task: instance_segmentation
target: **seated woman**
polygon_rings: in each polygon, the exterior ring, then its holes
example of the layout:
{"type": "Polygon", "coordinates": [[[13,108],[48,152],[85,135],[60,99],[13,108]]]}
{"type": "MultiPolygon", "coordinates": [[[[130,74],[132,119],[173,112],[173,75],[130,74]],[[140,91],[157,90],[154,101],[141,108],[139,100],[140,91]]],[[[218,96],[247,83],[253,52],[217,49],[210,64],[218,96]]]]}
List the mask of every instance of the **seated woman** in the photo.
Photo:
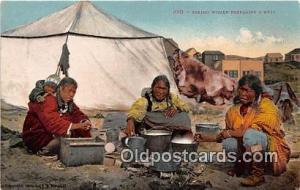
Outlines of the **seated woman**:
{"type": "MultiPolygon", "coordinates": [[[[270,99],[262,97],[262,84],[258,77],[251,75],[246,75],[239,80],[238,85],[238,95],[234,102],[234,105],[227,111],[225,120],[226,124],[226,129],[221,132],[215,139],[217,141],[223,143],[223,147],[227,153],[232,152],[236,153],[236,161],[235,168],[227,172],[230,175],[240,175],[245,167],[245,161],[243,156],[247,151],[253,160],[249,164],[251,175],[245,178],[241,182],[241,184],[247,186],[256,186],[261,184],[265,181],[264,179],[265,163],[258,159],[253,159],[255,154],[258,152],[263,153],[266,151],[276,153],[272,160],[267,160],[272,169],[274,175],[279,175],[286,170],[286,166],[289,160],[290,150],[284,137],[284,133],[281,129],[281,123],[280,114],[277,108],[270,99]]],[[[202,141],[207,138],[204,134],[195,135],[196,140],[202,141]]]]}
{"type": "Polygon", "coordinates": [[[181,130],[185,132],[190,131],[191,125],[191,121],[188,115],[189,109],[188,105],[184,102],[176,95],[170,92],[170,85],[169,81],[165,75],[158,75],[153,81],[150,89],[146,90],[143,94],[141,98],[137,99],[133,104],[129,112],[127,122],[127,126],[124,132],[129,136],[135,135],[136,133],[140,133],[141,128],[151,129],[176,129],[181,130]]]}
{"type": "Polygon", "coordinates": [[[77,87],[77,83],[73,78],[65,77],[60,81],[56,95],[56,97],[51,94],[48,94],[43,102],[28,102],[29,110],[26,116],[23,127],[23,135],[22,133],[23,140],[28,149],[35,153],[39,152],[42,154],[55,154],[59,153],[59,137],[63,136],[80,137],[90,137],[90,131],[91,123],[86,115],[80,111],[80,110],[73,101],[77,87]]]}

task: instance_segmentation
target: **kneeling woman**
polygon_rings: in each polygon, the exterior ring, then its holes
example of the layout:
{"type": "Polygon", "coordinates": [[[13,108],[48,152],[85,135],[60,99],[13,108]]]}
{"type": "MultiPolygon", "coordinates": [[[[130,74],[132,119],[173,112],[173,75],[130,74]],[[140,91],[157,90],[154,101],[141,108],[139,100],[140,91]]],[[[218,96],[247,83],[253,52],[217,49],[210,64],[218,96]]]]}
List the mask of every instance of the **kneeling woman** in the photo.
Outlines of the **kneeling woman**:
{"type": "Polygon", "coordinates": [[[43,102],[28,102],[29,110],[26,116],[23,127],[23,140],[28,149],[29,150],[34,153],[38,153],[44,155],[49,155],[58,154],[60,150],[60,145],[59,138],[68,136],[75,137],[91,137],[90,131],[91,123],[88,118],[76,105],[73,101],[78,86],[76,81],[69,77],[65,77],[60,81],[56,95],[51,94],[47,94],[43,102]]]}
{"type": "Polygon", "coordinates": [[[176,95],[170,92],[170,85],[169,81],[165,75],[158,75],[153,81],[150,89],[145,90],[141,98],[137,99],[133,104],[129,112],[127,122],[127,126],[124,132],[129,136],[139,133],[141,128],[151,129],[177,129],[186,132],[188,131],[191,135],[191,121],[188,115],[189,109],[188,105],[183,101],[176,95]]]}
{"type": "MultiPolygon", "coordinates": [[[[269,162],[274,175],[279,175],[286,170],[286,166],[289,160],[290,150],[284,137],[284,133],[281,129],[281,121],[278,109],[270,99],[262,97],[262,84],[258,77],[251,75],[246,75],[239,80],[238,85],[238,95],[233,105],[226,114],[225,123],[226,121],[226,129],[221,132],[216,138],[215,140],[223,143],[223,147],[227,153],[232,152],[237,154],[235,168],[227,172],[230,175],[240,175],[245,167],[246,162],[251,158],[250,167],[251,175],[245,178],[241,181],[241,184],[247,186],[256,186],[261,184],[265,181],[263,175],[267,165],[255,156],[259,151],[264,158],[265,152],[275,153],[271,160],[265,160],[265,162],[269,162]],[[252,158],[248,156],[245,155],[252,155],[252,158]]],[[[206,138],[203,134],[201,134],[194,136],[200,141],[206,138]]]]}

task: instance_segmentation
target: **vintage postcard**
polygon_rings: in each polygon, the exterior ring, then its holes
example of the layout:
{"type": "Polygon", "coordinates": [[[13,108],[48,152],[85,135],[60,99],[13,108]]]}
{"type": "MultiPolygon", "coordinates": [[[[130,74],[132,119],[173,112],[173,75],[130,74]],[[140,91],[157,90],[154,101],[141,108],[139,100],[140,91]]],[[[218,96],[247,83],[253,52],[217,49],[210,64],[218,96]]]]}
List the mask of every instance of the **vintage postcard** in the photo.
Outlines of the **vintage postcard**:
{"type": "Polygon", "coordinates": [[[245,186],[263,189],[300,189],[299,159],[300,155],[300,44],[300,1],[1,1],[1,151],[1,189],[239,189],[245,186]]]}

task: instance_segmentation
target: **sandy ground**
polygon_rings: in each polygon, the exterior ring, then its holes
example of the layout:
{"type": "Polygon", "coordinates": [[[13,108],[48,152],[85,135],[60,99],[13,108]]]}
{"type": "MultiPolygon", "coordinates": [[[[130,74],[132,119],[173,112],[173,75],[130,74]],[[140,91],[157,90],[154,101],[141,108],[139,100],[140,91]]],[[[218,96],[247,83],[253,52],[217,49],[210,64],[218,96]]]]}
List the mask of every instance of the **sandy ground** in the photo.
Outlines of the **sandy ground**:
{"type": "MultiPolygon", "coordinates": [[[[152,172],[145,168],[141,168],[138,172],[134,171],[129,171],[123,168],[103,166],[104,165],[88,165],[76,167],[64,167],[56,157],[42,157],[30,154],[23,148],[9,148],[9,140],[1,140],[1,189],[144,189],[180,189],[178,184],[174,186],[170,185],[170,179],[160,179],[157,173],[152,172]]],[[[193,180],[199,182],[209,182],[209,185],[204,185],[197,189],[276,189],[292,190],[299,189],[300,185],[300,159],[292,159],[288,165],[288,171],[279,177],[275,177],[270,175],[266,175],[266,183],[258,187],[252,188],[241,187],[239,183],[242,178],[231,177],[226,174],[227,169],[231,166],[219,163],[200,165],[205,169],[198,175],[193,177],[193,180]]],[[[209,105],[203,105],[198,115],[192,115],[193,124],[200,122],[216,122],[224,127],[224,116],[227,106],[214,107],[209,105]]],[[[26,114],[26,110],[14,109],[7,107],[2,107],[1,120],[1,125],[15,131],[21,132],[23,122],[26,114]]],[[[288,140],[293,152],[300,152],[300,114],[295,114],[298,126],[285,125],[288,140]]],[[[84,111],[90,116],[93,123],[96,127],[102,127],[103,119],[94,117],[99,111],[84,111]]],[[[221,146],[215,143],[200,143],[200,150],[220,150],[221,146]]]]}

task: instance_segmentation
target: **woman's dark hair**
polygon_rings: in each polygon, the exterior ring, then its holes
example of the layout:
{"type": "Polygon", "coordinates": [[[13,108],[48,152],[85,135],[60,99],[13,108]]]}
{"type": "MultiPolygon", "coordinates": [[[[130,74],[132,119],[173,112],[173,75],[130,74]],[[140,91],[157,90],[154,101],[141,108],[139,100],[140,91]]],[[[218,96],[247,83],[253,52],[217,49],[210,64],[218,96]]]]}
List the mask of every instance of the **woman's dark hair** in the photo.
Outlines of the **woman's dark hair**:
{"type": "Polygon", "coordinates": [[[70,77],[64,77],[60,82],[58,85],[58,87],[68,85],[74,85],[76,89],[78,86],[77,82],[72,78],[70,77]]]}
{"type": "Polygon", "coordinates": [[[153,89],[156,84],[160,81],[163,81],[167,87],[168,89],[168,93],[170,90],[170,83],[166,75],[160,75],[156,77],[155,77],[151,85],[151,89],[153,89]]]}
{"type": "Polygon", "coordinates": [[[247,85],[252,89],[255,91],[256,97],[256,101],[261,94],[262,94],[263,90],[262,84],[260,80],[257,76],[253,75],[246,75],[242,77],[238,82],[238,88],[240,88],[242,86],[247,85]]]}
{"type": "MultiPolygon", "coordinates": [[[[163,81],[165,84],[168,90],[167,96],[166,98],[167,106],[168,108],[173,106],[171,99],[170,92],[170,83],[166,75],[160,75],[156,77],[155,77],[151,85],[151,89],[152,91],[154,87],[159,81],[163,81]]],[[[151,108],[152,104],[152,102],[150,105],[151,108]]]]}

